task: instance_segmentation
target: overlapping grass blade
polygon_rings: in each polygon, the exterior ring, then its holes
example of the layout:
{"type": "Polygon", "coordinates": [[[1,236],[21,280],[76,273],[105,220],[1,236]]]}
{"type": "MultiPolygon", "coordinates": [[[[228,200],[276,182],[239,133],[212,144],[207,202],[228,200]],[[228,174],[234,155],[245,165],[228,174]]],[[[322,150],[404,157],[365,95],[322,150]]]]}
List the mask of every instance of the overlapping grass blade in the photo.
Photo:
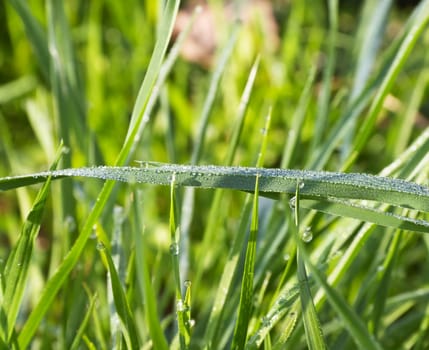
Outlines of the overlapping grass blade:
{"type": "MultiPolygon", "coordinates": [[[[236,154],[244,123],[247,109],[251,93],[253,88],[257,73],[260,59],[257,57],[250,71],[241,99],[237,119],[234,126],[230,143],[225,161],[225,165],[229,166],[232,165],[234,158],[236,154]]],[[[212,243],[218,227],[218,222],[221,216],[220,211],[222,205],[223,191],[217,190],[213,198],[203,239],[201,255],[197,260],[200,261],[194,282],[197,289],[201,277],[208,263],[209,255],[206,253],[212,243]]]]}
{"type": "Polygon", "coordinates": [[[103,258],[107,263],[111,284],[116,311],[121,321],[121,326],[122,333],[128,348],[135,349],[139,347],[139,341],[135,321],[128,302],[124,288],[121,284],[119,276],[111,255],[103,245],[99,250],[103,258]]]}
{"type": "Polygon", "coordinates": [[[294,217],[295,225],[291,225],[293,232],[293,236],[295,240],[297,248],[297,252],[296,256],[297,262],[297,275],[299,286],[301,306],[306,339],[308,347],[312,350],[321,349],[327,349],[323,333],[313,300],[308,279],[304,260],[302,256],[302,248],[301,236],[307,228],[300,229],[301,224],[300,213],[300,193],[301,187],[305,184],[298,180],[296,186],[294,206],[294,217]]]}
{"type": "MultiPolygon", "coordinates": [[[[34,242],[39,231],[42,219],[43,212],[49,191],[50,183],[50,178],[48,177],[42,188],[39,191],[32,208],[24,224],[18,241],[14,248],[10,254],[5,267],[2,279],[4,284],[3,291],[1,295],[1,324],[0,331],[2,341],[9,344],[12,340],[14,343],[17,339],[12,339],[15,330],[14,328],[27,282],[27,278],[33,253],[34,242]]],[[[63,150],[61,145],[51,169],[56,167],[62,154],[63,150]]]]}
{"type": "Polygon", "coordinates": [[[416,9],[412,17],[411,26],[406,33],[396,54],[393,60],[390,64],[377,93],[371,103],[370,109],[367,117],[359,130],[349,158],[344,168],[344,169],[348,169],[355,160],[357,156],[366,143],[373,128],[377,117],[382,109],[383,103],[385,98],[391,89],[394,81],[399,73],[415,45],[420,37],[421,33],[425,30],[429,21],[429,1],[422,1],[416,9]]]}
{"type": "Polygon", "coordinates": [[[239,309],[232,342],[231,349],[243,349],[245,344],[248,330],[248,326],[251,316],[253,310],[252,306],[253,302],[253,287],[256,251],[256,243],[258,228],[258,191],[259,177],[256,178],[251,225],[249,239],[247,244],[244,268],[242,279],[240,295],[239,309]]]}
{"type": "Polygon", "coordinates": [[[342,320],[346,329],[350,334],[357,345],[363,349],[382,349],[381,347],[369,332],[362,320],[343,298],[340,293],[329,285],[325,278],[315,265],[313,265],[308,254],[305,250],[304,244],[298,241],[298,244],[307,266],[311,273],[311,275],[323,289],[330,304],[342,320]]]}
{"type": "MultiPolygon", "coordinates": [[[[68,275],[77,262],[83,250],[95,224],[103,209],[114,186],[114,181],[109,181],[104,186],[76,241],[66,257],[58,268],[56,272],[48,281],[39,302],[28,318],[19,336],[19,345],[23,348],[27,347],[41,320],[51,304],[56,294],[64,283],[68,275]]],[[[148,69],[137,98],[132,115],[132,119],[127,136],[115,165],[123,165],[130,156],[130,151],[135,143],[139,142],[134,138],[138,133],[139,128],[143,121],[143,116],[146,105],[151,93],[152,86],[155,82],[158,73],[169,41],[174,21],[178,10],[179,0],[169,0],[166,4],[160,26],[161,30],[148,69]]]]}

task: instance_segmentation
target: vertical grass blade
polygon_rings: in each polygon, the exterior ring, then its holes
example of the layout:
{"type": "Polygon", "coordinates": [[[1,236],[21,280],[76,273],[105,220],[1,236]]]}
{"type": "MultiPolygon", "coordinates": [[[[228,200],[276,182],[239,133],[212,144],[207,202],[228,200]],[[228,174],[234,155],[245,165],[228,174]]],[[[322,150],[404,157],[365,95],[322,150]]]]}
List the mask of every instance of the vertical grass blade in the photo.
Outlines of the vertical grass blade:
{"type": "Polygon", "coordinates": [[[135,198],[133,208],[134,225],[133,229],[134,233],[134,238],[136,246],[136,266],[137,278],[139,289],[142,294],[144,302],[144,312],[149,332],[150,337],[153,343],[154,348],[162,350],[168,350],[169,348],[168,344],[162,329],[158,314],[157,305],[157,299],[152,284],[147,259],[148,254],[147,253],[148,250],[144,232],[144,227],[141,221],[142,200],[142,194],[139,190],[134,192],[135,198]]]}
{"type": "MultiPolygon", "coordinates": [[[[296,192],[294,199],[295,201],[294,211],[295,225],[292,225],[293,235],[295,239],[297,247],[297,253],[296,257],[297,261],[297,276],[299,285],[301,305],[307,345],[311,350],[322,349],[327,349],[323,334],[314,304],[310,288],[304,261],[304,259],[301,252],[302,248],[300,233],[300,188],[306,185],[305,183],[297,181],[296,192]]],[[[307,228],[302,229],[302,236],[304,233],[307,228]]],[[[302,239],[306,240],[303,235],[302,239]]]]}
{"type": "MultiPolygon", "coordinates": [[[[212,76],[207,94],[201,114],[191,157],[191,164],[196,165],[199,161],[202,154],[207,129],[212,109],[219,87],[220,81],[228,61],[231,56],[237,39],[239,28],[239,24],[235,24],[230,37],[220,56],[219,61],[212,76]]],[[[181,235],[180,248],[181,254],[180,265],[183,277],[186,278],[189,264],[189,232],[193,215],[195,191],[191,188],[184,190],[182,203],[181,224],[181,235]]]]}
{"type": "Polygon", "coordinates": [[[247,246],[245,260],[244,268],[241,286],[240,298],[238,314],[232,342],[231,349],[243,349],[246,341],[248,326],[250,320],[253,307],[253,285],[256,251],[256,241],[258,229],[258,204],[259,178],[257,175],[255,185],[255,190],[253,204],[251,225],[249,239],[247,246]]]}
{"type": "Polygon", "coordinates": [[[135,322],[127,299],[126,294],[120,281],[119,275],[114,263],[111,255],[104,246],[101,247],[102,243],[99,243],[100,246],[99,251],[102,256],[107,263],[111,284],[116,311],[121,321],[121,327],[122,333],[128,348],[136,349],[139,348],[139,341],[135,322]]]}

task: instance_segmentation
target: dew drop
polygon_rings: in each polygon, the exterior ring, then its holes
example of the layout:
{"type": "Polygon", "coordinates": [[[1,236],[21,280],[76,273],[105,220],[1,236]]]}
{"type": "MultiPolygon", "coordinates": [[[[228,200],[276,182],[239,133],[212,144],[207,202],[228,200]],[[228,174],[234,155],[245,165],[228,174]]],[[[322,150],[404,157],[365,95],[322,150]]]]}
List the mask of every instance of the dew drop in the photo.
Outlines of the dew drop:
{"type": "Polygon", "coordinates": [[[185,288],[190,288],[192,283],[190,280],[185,280],[184,283],[185,288]]]}
{"type": "Polygon", "coordinates": [[[299,184],[299,188],[302,189],[305,187],[305,183],[304,182],[300,182],[299,184]]]}
{"type": "Polygon", "coordinates": [[[289,202],[289,205],[291,210],[295,210],[296,202],[296,198],[295,196],[291,198],[289,202]]]}
{"type": "Polygon", "coordinates": [[[179,253],[179,245],[176,243],[172,243],[170,246],[170,254],[174,256],[177,256],[179,253]]]}
{"type": "Polygon", "coordinates": [[[289,261],[290,257],[290,254],[288,253],[286,253],[283,255],[283,259],[285,262],[289,261]]]}
{"type": "Polygon", "coordinates": [[[96,248],[97,250],[101,251],[105,250],[105,246],[100,240],[98,243],[97,241],[96,248]]]}
{"type": "Polygon", "coordinates": [[[270,327],[271,323],[270,319],[268,317],[264,316],[261,320],[262,326],[265,327],[270,327]]]}
{"type": "Polygon", "coordinates": [[[187,326],[188,324],[189,328],[193,328],[195,325],[195,320],[193,319],[189,319],[191,320],[187,321],[187,326]]]}
{"type": "Polygon", "coordinates": [[[176,306],[177,312],[183,312],[185,308],[183,301],[181,299],[177,301],[176,306]]]}
{"type": "Polygon", "coordinates": [[[313,234],[310,227],[306,227],[302,233],[301,237],[302,239],[305,243],[309,243],[313,238],[313,234]]]}
{"type": "Polygon", "coordinates": [[[72,232],[76,230],[76,222],[74,218],[72,216],[68,215],[65,219],[65,225],[66,229],[68,232],[72,232]]]}

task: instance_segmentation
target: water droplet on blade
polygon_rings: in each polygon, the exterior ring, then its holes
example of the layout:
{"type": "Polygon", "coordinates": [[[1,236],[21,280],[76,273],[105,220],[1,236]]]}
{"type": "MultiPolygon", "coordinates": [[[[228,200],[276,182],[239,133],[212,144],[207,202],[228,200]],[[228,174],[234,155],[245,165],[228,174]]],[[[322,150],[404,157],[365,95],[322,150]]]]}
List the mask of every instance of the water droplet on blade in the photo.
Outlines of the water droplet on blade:
{"type": "Polygon", "coordinates": [[[310,227],[306,227],[302,233],[301,238],[305,243],[309,243],[313,238],[313,234],[310,227]]]}
{"type": "Polygon", "coordinates": [[[179,245],[176,243],[172,243],[170,246],[170,254],[174,256],[177,256],[179,253],[179,245]]]}
{"type": "Polygon", "coordinates": [[[291,210],[295,210],[296,202],[296,198],[295,196],[291,198],[289,202],[289,205],[291,210]]]}
{"type": "Polygon", "coordinates": [[[97,250],[101,251],[105,250],[105,245],[101,242],[97,242],[96,247],[97,250]]]}

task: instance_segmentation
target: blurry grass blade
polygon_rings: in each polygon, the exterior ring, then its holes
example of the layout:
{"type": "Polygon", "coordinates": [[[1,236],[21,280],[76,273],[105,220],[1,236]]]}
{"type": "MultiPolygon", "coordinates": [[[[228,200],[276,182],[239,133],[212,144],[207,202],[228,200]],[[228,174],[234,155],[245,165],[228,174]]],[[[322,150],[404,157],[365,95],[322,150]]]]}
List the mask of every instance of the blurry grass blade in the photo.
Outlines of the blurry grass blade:
{"type": "Polygon", "coordinates": [[[24,24],[27,37],[29,38],[30,42],[33,47],[36,56],[39,62],[39,66],[46,80],[48,80],[49,74],[49,54],[46,36],[40,24],[32,14],[29,8],[28,2],[21,0],[9,0],[9,2],[14,8],[20,17],[24,24]]]}
{"type": "Polygon", "coordinates": [[[136,327],[135,322],[122,285],[120,281],[119,276],[114,263],[110,254],[104,247],[99,249],[100,253],[107,262],[111,281],[111,286],[113,294],[116,310],[121,320],[122,325],[121,329],[124,337],[127,343],[128,348],[136,349],[139,348],[139,341],[136,327]]]}
{"type": "Polygon", "coordinates": [[[145,307],[144,312],[151,340],[155,349],[165,350],[169,349],[168,343],[162,330],[157,308],[157,299],[152,284],[151,278],[149,274],[149,269],[147,259],[148,254],[147,253],[148,249],[145,237],[144,228],[141,219],[141,215],[142,193],[139,191],[134,191],[135,199],[133,205],[133,211],[134,225],[133,229],[136,248],[136,270],[138,286],[143,297],[145,307]]]}
{"type": "Polygon", "coordinates": [[[411,27],[404,37],[395,57],[391,63],[385,76],[373,100],[367,117],[360,128],[351,154],[345,168],[346,169],[352,164],[359,153],[365,145],[374,126],[376,119],[380,112],[385,98],[391,89],[393,83],[414,47],[422,32],[426,29],[429,18],[429,1],[423,1],[415,10],[414,16],[412,17],[414,20],[411,27]]]}
{"type": "MultiPolygon", "coordinates": [[[[206,252],[212,244],[215,235],[218,231],[219,220],[221,219],[221,210],[223,195],[223,191],[217,190],[213,198],[208,219],[203,238],[201,253],[201,255],[195,259],[199,262],[196,276],[194,280],[197,289],[201,277],[208,263],[209,257],[206,252]]],[[[225,161],[225,165],[231,166],[237,152],[239,141],[241,136],[251,92],[252,92],[260,61],[259,56],[255,61],[249,74],[240,102],[237,120],[235,122],[225,161]]]]}
{"type": "MultiPolygon", "coordinates": [[[[48,177],[42,188],[39,191],[27,219],[24,223],[17,243],[10,255],[5,266],[3,279],[4,283],[4,289],[1,300],[1,322],[0,333],[3,340],[8,343],[11,339],[24,292],[27,282],[27,278],[33,253],[34,242],[39,231],[42,219],[43,212],[49,191],[50,183],[50,178],[48,177]]],[[[59,161],[63,151],[61,144],[51,169],[55,169],[59,161]]]]}
{"type": "Polygon", "coordinates": [[[240,26],[237,22],[233,28],[228,41],[224,49],[221,54],[215,70],[211,79],[210,84],[200,117],[199,124],[191,158],[191,164],[196,165],[199,161],[202,153],[204,140],[205,140],[206,132],[210,116],[217,93],[222,75],[224,72],[228,61],[233,51],[237,39],[238,31],[240,26]]]}
{"type": "MultiPolygon", "coordinates": [[[[221,78],[225,70],[228,61],[233,51],[237,38],[240,25],[237,22],[232,29],[231,35],[220,55],[219,61],[211,78],[209,87],[200,116],[198,128],[193,147],[190,163],[194,165],[198,163],[202,154],[207,129],[214,102],[218,91],[221,78]]],[[[181,256],[180,261],[180,265],[183,277],[186,279],[189,262],[189,232],[194,210],[194,190],[191,188],[185,190],[182,202],[181,225],[181,230],[182,238],[180,244],[181,256]]]]}
{"type": "Polygon", "coordinates": [[[305,85],[301,94],[299,102],[297,107],[293,115],[292,120],[292,124],[290,129],[288,133],[287,141],[283,153],[283,158],[281,164],[281,168],[287,168],[291,165],[291,161],[295,151],[298,145],[300,134],[300,130],[302,130],[302,126],[306,117],[310,100],[315,77],[316,77],[317,67],[316,65],[313,65],[308,77],[305,85]]]}
{"type": "Polygon", "coordinates": [[[169,164],[153,168],[117,167],[102,167],[67,169],[21,176],[0,178],[0,190],[7,190],[42,182],[50,175],[53,179],[74,176],[88,177],[134,183],[148,183],[168,186],[171,182],[171,176],[175,173],[177,186],[188,186],[206,188],[224,188],[245,191],[254,191],[256,175],[260,175],[259,188],[261,195],[275,198],[278,193],[295,193],[296,181],[300,179],[305,185],[301,191],[301,199],[319,197],[323,199],[333,197],[337,198],[369,200],[429,212],[429,188],[409,181],[366,174],[350,173],[322,172],[302,170],[272,169],[237,167],[209,166],[194,166],[169,164]]]}
{"type": "MultiPolygon", "coordinates": [[[[131,147],[131,142],[134,141],[134,137],[137,133],[140,125],[142,123],[143,115],[152,92],[152,89],[159,73],[172,31],[180,2],[179,0],[168,0],[165,4],[165,6],[162,20],[159,26],[158,38],[144,79],[135,102],[125,142],[125,145],[131,147]]],[[[121,163],[125,160],[120,156],[118,159],[117,163],[121,163]]],[[[128,147],[126,147],[126,153],[128,153],[128,147]]]]}
{"type": "Polygon", "coordinates": [[[324,64],[322,88],[318,100],[318,104],[315,125],[315,131],[312,140],[312,149],[319,147],[320,142],[328,124],[328,118],[330,110],[330,103],[332,86],[336,57],[336,50],[338,30],[338,0],[328,0],[329,29],[327,44],[327,56],[326,63],[324,64]]]}
{"type": "Polygon", "coordinates": [[[19,98],[29,93],[34,90],[37,84],[37,80],[32,76],[25,76],[16,80],[0,85],[0,105],[7,103],[17,98],[19,98]]]}
{"type": "Polygon", "coordinates": [[[249,239],[247,246],[243,273],[241,287],[239,309],[232,342],[231,349],[243,349],[246,341],[248,326],[253,309],[253,286],[256,251],[256,243],[258,228],[258,209],[259,175],[256,178],[252,214],[252,218],[249,239]]]}

